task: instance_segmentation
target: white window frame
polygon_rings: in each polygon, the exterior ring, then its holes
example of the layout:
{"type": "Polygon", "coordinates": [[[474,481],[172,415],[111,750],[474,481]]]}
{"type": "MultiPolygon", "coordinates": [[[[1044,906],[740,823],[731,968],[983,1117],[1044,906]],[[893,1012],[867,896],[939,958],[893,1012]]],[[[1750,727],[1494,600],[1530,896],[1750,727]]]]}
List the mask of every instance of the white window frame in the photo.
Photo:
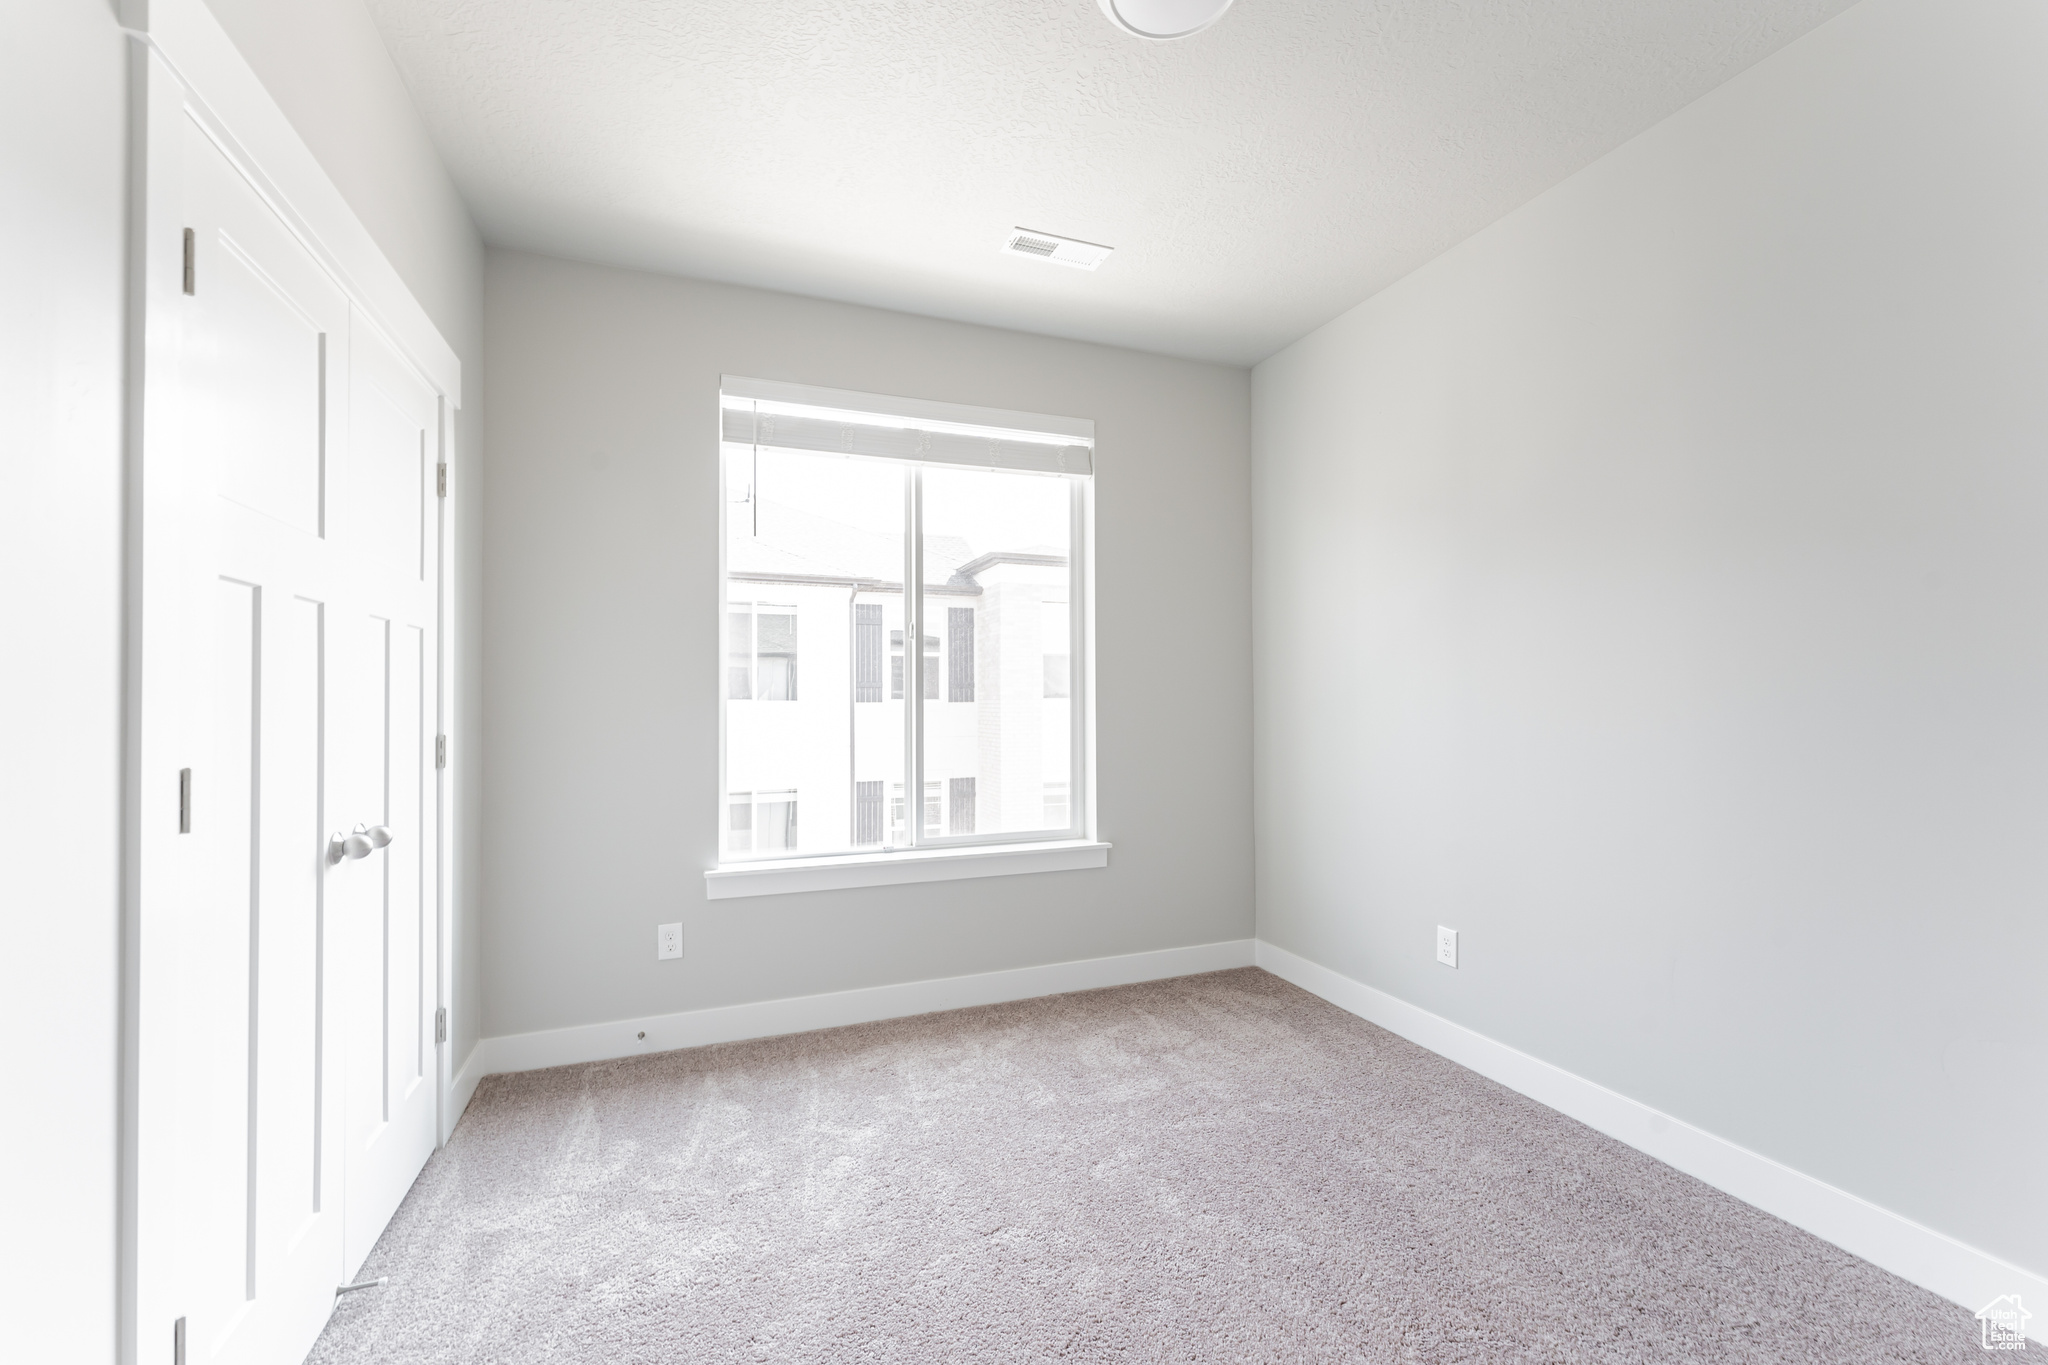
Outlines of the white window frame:
{"type": "MultiPolygon", "coordinates": [[[[924,461],[849,451],[850,456],[898,465],[904,470],[904,697],[890,697],[885,639],[884,703],[906,706],[903,788],[921,799],[905,812],[908,846],[828,855],[725,861],[728,706],[726,694],[727,509],[724,408],[736,392],[775,402],[988,429],[1069,432],[1085,426],[1092,447],[1092,425],[1070,419],[723,376],[717,438],[720,496],[718,578],[719,820],[718,863],[705,871],[707,898],[713,899],[1107,866],[1110,845],[1099,840],[1096,825],[1093,630],[1094,491],[1092,473],[1041,471],[1029,476],[1062,478],[1070,487],[1068,607],[1070,682],[1069,826],[1060,830],[954,835],[925,833],[923,819],[926,654],[920,645],[928,618],[949,603],[930,608],[924,601],[921,527],[924,461]]],[[[939,696],[944,699],[947,652],[938,654],[939,696]]],[[[890,833],[885,791],[884,833],[890,833]]]]}

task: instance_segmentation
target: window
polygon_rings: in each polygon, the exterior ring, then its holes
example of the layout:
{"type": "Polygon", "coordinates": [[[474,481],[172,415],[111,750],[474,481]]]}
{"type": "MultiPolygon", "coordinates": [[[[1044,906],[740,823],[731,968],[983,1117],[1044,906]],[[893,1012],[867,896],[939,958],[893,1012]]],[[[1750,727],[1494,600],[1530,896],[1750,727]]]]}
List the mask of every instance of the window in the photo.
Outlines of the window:
{"type": "Polygon", "coordinates": [[[971,834],[975,832],[975,792],[976,778],[972,776],[948,778],[950,816],[948,832],[952,834],[971,834]]]}
{"type": "Polygon", "coordinates": [[[758,793],[756,798],[755,843],[756,849],[786,850],[798,848],[796,791],[758,793]]]}
{"type": "Polygon", "coordinates": [[[732,601],[727,608],[727,700],[796,701],[796,642],[797,620],[794,607],[732,601]]]}
{"type": "Polygon", "coordinates": [[[1083,670],[1092,423],[728,378],[721,399],[725,589],[724,790],[728,791],[724,862],[1082,838],[1086,831],[1086,701],[1083,670]]]}
{"type": "MultiPolygon", "coordinates": [[[[891,662],[891,698],[900,700],[903,696],[905,674],[904,657],[904,633],[899,630],[890,632],[891,662]]],[[[926,670],[924,674],[924,697],[936,699],[938,680],[936,665],[939,642],[936,636],[925,636],[923,642],[926,670]]]]}
{"type": "Polygon", "coordinates": [[[952,702],[972,702],[974,697],[974,612],[972,607],[949,607],[947,611],[948,673],[947,699],[952,702]]]}
{"type": "Polygon", "coordinates": [[[877,781],[856,782],[854,844],[860,847],[879,845],[883,840],[882,782],[877,781]]]}
{"type": "Polygon", "coordinates": [[[727,801],[727,828],[725,846],[727,853],[745,854],[755,850],[785,850],[797,847],[797,793],[793,791],[758,792],[730,792],[727,801]]]}
{"type": "MultiPolygon", "coordinates": [[[[1049,644],[1043,656],[1043,697],[1047,699],[1069,699],[1071,682],[1071,658],[1067,652],[1053,652],[1049,644]]],[[[1065,600],[1046,600],[1041,605],[1041,637],[1048,641],[1064,641],[1068,635],[1068,615],[1065,600]]]]}
{"type": "Polygon", "coordinates": [[[854,652],[854,700],[858,703],[876,703],[882,701],[881,674],[882,662],[883,610],[879,605],[863,604],[854,606],[855,631],[854,652]]]}

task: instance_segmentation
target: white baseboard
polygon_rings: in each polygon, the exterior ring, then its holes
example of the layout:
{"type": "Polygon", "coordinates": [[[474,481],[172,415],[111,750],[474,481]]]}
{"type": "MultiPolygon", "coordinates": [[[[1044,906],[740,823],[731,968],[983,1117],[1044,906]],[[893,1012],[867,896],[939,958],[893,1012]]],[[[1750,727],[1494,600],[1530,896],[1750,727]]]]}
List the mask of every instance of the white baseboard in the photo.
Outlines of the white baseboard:
{"type": "Polygon", "coordinates": [[[443,1141],[453,1133],[485,1073],[482,1066],[485,1054],[482,1040],[478,1040],[451,1078],[448,1095],[446,1132],[443,1136],[443,1141]]]}
{"type": "Polygon", "coordinates": [[[2048,1280],[1604,1087],[1261,940],[1256,947],[1257,965],[1321,998],[1562,1113],[1934,1293],[1974,1311],[2009,1293],[2036,1299],[2033,1320],[2043,1325],[2028,1334],[2048,1342],[2048,1280]]]}
{"type": "Polygon", "coordinates": [[[451,1106],[458,1114],[482,1076],[805,1031],[1254,965],[1254,940],[1246,939],[682,1012],[643,1018],[480,1039],[454,1084],[451,1106]]]}

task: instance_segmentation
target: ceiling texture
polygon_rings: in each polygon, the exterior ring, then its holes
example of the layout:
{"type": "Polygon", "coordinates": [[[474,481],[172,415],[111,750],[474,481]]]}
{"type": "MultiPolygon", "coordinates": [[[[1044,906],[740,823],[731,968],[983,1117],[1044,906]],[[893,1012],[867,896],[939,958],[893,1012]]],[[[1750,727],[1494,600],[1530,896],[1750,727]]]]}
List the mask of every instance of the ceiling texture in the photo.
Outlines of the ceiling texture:
{"type": "Polygon", "coordinates": [[[1214,28],[1178,43],[1150,43],[1121,34],[1086,0],[367,0],[489,243],[597,262],[739,283],[1239,365],[1258,361],[1468,236],[1841,10],[1852,0],[1240,0],[1214,28]],[[1016,225],[1116,247],[1099,272],[1065,269],[998,251],[1016,225]]]}

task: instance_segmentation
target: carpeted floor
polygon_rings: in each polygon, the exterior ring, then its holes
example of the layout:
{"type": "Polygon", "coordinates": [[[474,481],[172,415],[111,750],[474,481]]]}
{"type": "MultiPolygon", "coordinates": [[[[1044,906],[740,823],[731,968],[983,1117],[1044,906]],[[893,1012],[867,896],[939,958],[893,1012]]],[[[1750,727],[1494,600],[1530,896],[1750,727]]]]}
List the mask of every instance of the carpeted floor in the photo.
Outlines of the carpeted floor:
{"type": "Polygon", "coordinates": [[[311,1358],[318,1365],[412,1362],[917,1362],[1631,1362],[1941,1362],[1980,1358],[1973,1315],[1254,968],[847,1028],[486,1079],[449,1145],[431,1161],[364,1270],[392,1283],[343,1298],[311,1358]]]}

